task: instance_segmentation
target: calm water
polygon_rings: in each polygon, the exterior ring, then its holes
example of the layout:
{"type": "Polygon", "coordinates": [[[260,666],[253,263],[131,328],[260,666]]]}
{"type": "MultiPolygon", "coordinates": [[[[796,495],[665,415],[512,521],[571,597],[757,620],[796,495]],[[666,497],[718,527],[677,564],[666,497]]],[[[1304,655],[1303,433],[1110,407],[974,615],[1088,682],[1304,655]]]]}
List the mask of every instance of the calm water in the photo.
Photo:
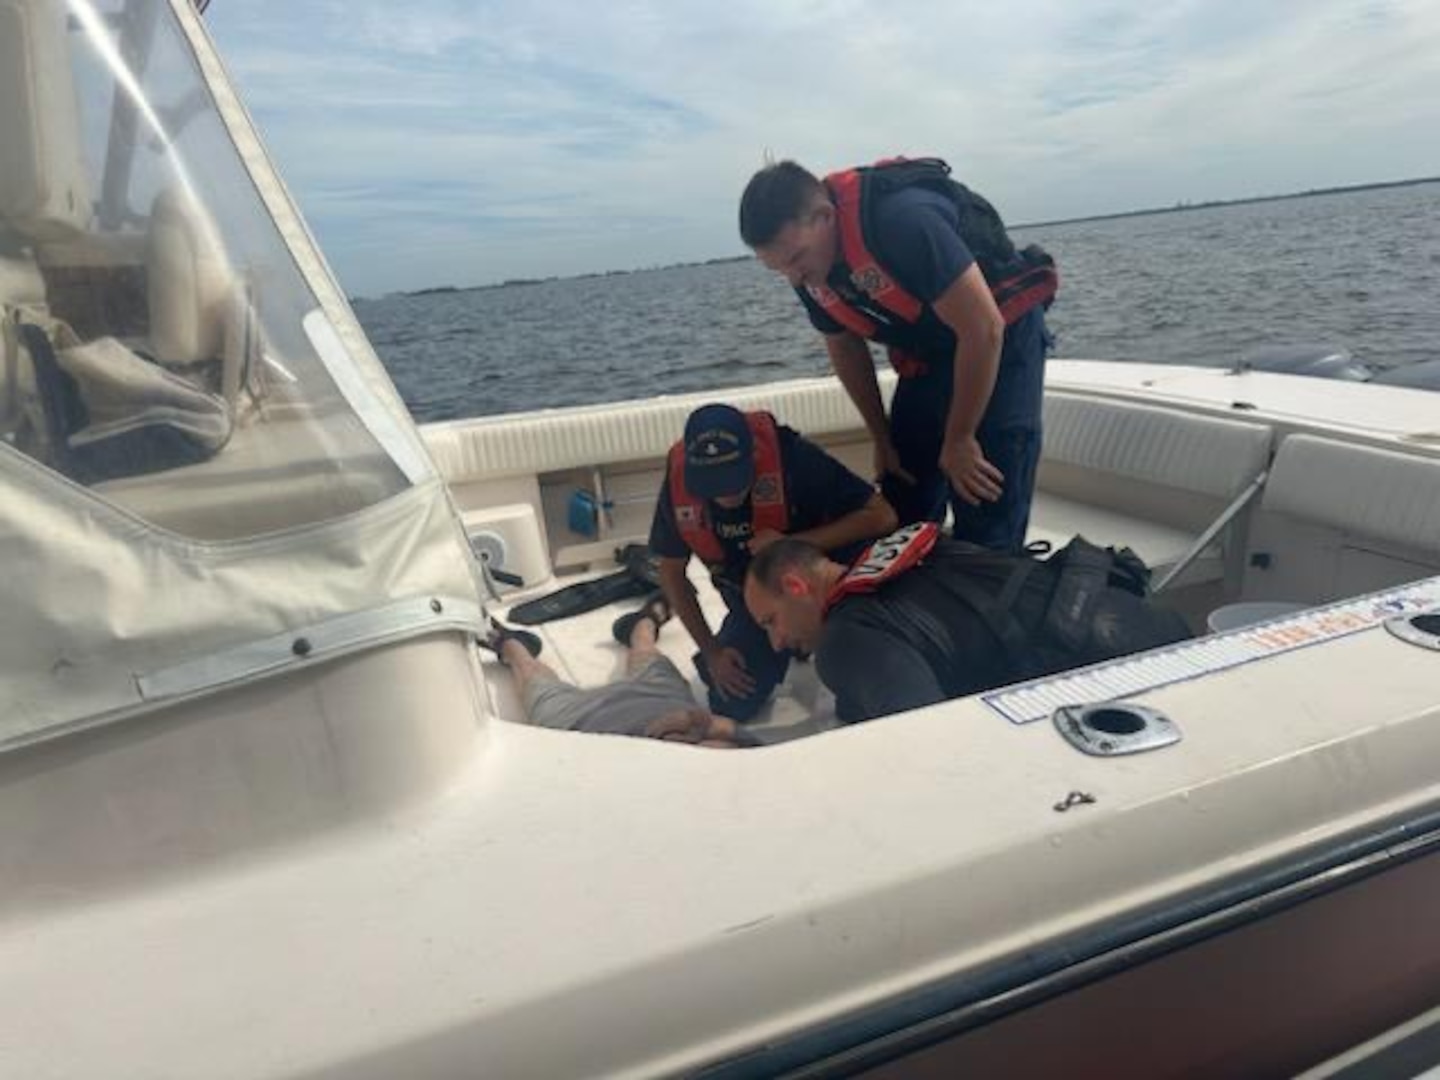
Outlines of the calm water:
{"type": "MultiPolygon", "coordinates": [[[[1062,291],[1049,316],[1061,357],[1226,365],[1256,346],[1322,344],[1347,348],[1359,359],[1383,368],[1440,359],[1440,182],[1423,185],[1016,230],[1017,241],[1043,243],[1062,267],[1062,291]]],[[[750,260],[491,289],[358,301],[355,309],[412,412],[422,421],[600,402],[773,381],[829,371],[823,347],[784,283],[750,260]]]]}

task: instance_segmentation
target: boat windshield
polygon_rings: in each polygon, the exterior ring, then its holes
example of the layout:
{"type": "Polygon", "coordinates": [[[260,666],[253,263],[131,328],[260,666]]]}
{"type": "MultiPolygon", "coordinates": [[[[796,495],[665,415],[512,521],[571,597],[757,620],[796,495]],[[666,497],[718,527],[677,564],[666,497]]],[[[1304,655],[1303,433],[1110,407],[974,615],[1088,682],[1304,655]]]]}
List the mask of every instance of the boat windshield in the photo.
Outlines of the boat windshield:
{"type": "Polygon", "coordinates": [[[231,131],[250,131],[236,104],[213,93],[179,18],[165,0],[0,0],[0,311],[4,319],[0,414],[0,458],[16,467],[18,453],[167,530],[209,540],[252,536],[337,517],[396,494],[428,470],[413,428],[374,358],[357,333],[297,217],[271,213],[283,193],[267,169],[253,170],[231,131]],[[328,293],[331,318],[311,284],[319,280],[328,293]]]}

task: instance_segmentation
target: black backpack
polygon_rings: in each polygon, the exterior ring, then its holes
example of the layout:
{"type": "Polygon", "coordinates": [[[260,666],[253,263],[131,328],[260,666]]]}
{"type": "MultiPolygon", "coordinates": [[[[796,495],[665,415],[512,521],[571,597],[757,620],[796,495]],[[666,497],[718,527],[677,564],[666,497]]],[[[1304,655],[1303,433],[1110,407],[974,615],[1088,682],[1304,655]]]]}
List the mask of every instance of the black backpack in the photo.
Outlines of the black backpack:
{"type": "Polygon", "coordinates": [[[1102,548],[1078,536],[1046,558],[1038,548],[1016,553],[997,552],[954,540],[941,544],[926,562],[945,566],[947,572],[935,575],[936,584],[975,612],[1003,648],[1012,669],[993,684],[1022,680],[1187,639],[1192,634],[1181,616],[1149,600],[1150,570],[1130,548],[1102,548]]]}

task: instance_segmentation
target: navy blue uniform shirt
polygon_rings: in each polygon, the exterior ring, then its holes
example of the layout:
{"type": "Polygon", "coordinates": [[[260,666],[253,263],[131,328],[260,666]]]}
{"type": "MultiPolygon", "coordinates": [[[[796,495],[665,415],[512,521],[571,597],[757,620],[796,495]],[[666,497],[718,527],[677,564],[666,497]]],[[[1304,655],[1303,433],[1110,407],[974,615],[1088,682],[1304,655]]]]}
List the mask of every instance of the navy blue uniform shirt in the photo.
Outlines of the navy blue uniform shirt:
{"type": "MultiPolygon", "coordinates": [[[[903,289],[929,306],[943,294],[976,260],[960,235],[958,212],[953,202],[944,195],[921,188],[907,188],[889,194],[877,204],[874,219],[875,236],[867,239],[879,263],[903,289]]],[[[955,342],[953,331],[931,314],[922,329],[926,359],[947,360],[954,356],[955,342]]],[[[846,329],[823,310],[803,288],[796,289],[814,327],[822,333],[834,335],[846,329]]],[[[844,271],[832,274],[828,283],[842,299],[873,317],[879,313],[867,305],[865,296],[852,287],[844,271]]]]}
{"type": "MultiPolygon", "coordinates": [[[[777,425],[791,532],[799,532],[840,519],[864,506],[875,493],[875,487],[788,426],[777,425]]],[[[734,584],[741,583],[750,558],[748,544],[753,535],[752,510],[748,498],[743,506],[730,511],[709,502],[706,509],[726,556],[721,576],[734,584]]],[[[692,553],[678,530],[668,475],[661,487],[649,540],[651,553],[663,557],[685,558],[692,553]]],[[[844,562],[859,552],[864,543],[834,554],[844,562]]]]}

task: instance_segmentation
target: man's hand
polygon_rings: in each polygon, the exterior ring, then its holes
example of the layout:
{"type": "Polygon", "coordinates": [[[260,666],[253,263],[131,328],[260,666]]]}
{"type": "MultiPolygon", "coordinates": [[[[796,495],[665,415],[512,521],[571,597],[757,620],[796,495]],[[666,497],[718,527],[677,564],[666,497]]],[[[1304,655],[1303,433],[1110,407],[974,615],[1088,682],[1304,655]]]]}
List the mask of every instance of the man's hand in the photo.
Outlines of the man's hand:
{"type": "Polygon", "coordinates": [[[901,466],[899,454],[889,437],[875,439],[873,451],[874,477],[877,483],[883,480],[886,475],[894,475],[912,486],[916,482],[915,477],[901,466]]]}
{"type": "Polygon", "coordinates": [[[746,697],[755,690],[755,680],[747,671],[743,656],[739,650],[733,647],[716,645],[703,654],[713,686],[725,697],[746,697]]]}
{"type": "Polygon", "coordinates": [[[977,506],[981,501],[996,502],[1002,495],[1004,478],[1000,470],[986,459],[977,439],[973,436],[956,439],[947,439],[942,448],[939,464],[953,488],[966,503],[977,506]]]}
{"type": "Polygon", "coordinates": [[[650,722],[645,731],[646,737],[711,747],[732,748],[740,744],[740,734],[734,720],[713,715],[702,709],[683,709],[670,712],[650,722]]]}

